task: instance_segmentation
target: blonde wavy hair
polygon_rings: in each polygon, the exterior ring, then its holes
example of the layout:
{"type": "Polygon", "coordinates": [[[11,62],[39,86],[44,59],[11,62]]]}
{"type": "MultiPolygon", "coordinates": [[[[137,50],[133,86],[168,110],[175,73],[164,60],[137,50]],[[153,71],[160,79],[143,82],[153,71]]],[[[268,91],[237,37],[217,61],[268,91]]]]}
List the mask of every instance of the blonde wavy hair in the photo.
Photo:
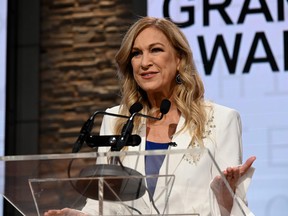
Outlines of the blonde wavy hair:
{"type": "MultiPolygon", "coordinates": [[[[120,113],[124,115],[129,115],[129,109],[134,103],[138,101],[143,104],[143,110],[140,112],[150,115],[155,115],[155,110],[151,110],[151,108],[145,92],[137,84],[133,77],[133,72],[131,62],[131,51],[136,37],[145,29],[151,27],[155,28],[164,33],[180,58],[179,73],[183,84],[175,85],[172,96],[177,107],[185,119],[184,127],[181,130],[188,128],[192,136],[192,144],[196,140],[201,144],[205,128],[206,116],[204,101],[204,88],[203,83],[197,71],[194,63],[191,49],[185,36],[177,26],[172,22],[164,18],[144,17],[134,23],[129,29],[123,38],[121,46],[115,58],[118,66],[118,75],[120,83],[122,99],[120,113]]],[[[120,118],[116,123],[115,132],[119,134],[125,120],[120,118]]],[[[134,129],[140,128],[141,118],[136,117],[134,123],[134,129]]]]}

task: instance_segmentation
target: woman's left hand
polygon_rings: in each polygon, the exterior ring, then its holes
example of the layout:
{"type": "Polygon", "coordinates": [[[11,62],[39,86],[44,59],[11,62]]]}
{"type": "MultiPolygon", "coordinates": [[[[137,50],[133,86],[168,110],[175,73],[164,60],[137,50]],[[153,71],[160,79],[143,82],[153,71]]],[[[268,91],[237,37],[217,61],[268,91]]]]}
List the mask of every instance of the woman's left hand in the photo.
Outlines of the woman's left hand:
{"type": "Polygon", "coordinates": [[[224,169],[223,173],[227,180],[229,184],[229,185],[233,191],[234,192],[235,192],[237,185],[238,182],[241,177],[246,174],[249,169],[252,165],[256,158],[257,157],[253,156],[249,158],[248,158],[244,164],[234,167],[228,167],[225,171],[224,169]]]}
{"type": "Polygon", "coordinates": [[[63,208],[65,209],[57,210],[50,210],[44,213],[44,216],[87,216],[87,215],[77,210],[68,208],[63,208]]]}
{"type": "MultiPolygon", "coordinates": [[[[220,207],[221,215],[230,215],[231,210],[233,205],[233,199],[232,195],[226,185],[221,176],[216,176],[213,180],[211,184],[211,188],[213,191],[216,197],[218,203],[220,207]]],[[[223,175],[224,175],[230,187],[235,194],[239,179],[244,175],[245,175],[256,159],[256,158],[257,157],[253,156],[249,158],[248,158],[244,164],[234,167],[229,167],[225,170],[223,171],[223,175]]]]}

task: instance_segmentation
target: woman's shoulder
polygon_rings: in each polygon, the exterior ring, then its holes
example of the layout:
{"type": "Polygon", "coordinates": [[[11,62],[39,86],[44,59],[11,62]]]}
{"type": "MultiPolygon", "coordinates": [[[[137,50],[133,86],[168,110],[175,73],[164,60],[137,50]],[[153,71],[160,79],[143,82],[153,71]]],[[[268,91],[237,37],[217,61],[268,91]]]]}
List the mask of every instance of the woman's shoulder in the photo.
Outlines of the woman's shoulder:
{"type": "Polygon", "coordinates": [[[205,101],[205,107],[207,111],[208,115],[210,112],[210,116],[211,114],[215,117],[214,118],[218,117],[222,119],[226,117],[232,117],[230,116],[238,117],[240,116],[238,110],[235,109],[227,106],[223,105],[210,101],[205,101]]]}
{"type": "Polygon", "coordinates": [[[120,111],[120,105],[117,105],[110,107],[106,109],[106,112],[115,113],[119,113],[120,111]]]}

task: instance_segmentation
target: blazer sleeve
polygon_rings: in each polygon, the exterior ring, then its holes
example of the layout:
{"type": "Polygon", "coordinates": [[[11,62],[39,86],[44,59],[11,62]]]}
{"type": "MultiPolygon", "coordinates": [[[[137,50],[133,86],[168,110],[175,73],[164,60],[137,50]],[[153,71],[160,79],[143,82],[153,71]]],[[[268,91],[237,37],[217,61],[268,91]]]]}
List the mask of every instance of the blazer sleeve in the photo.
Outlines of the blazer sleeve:
{"type": "MultiPolygon", "coordinates": [[[[214,153],[214,157],[216,162],[221,170],[222,171],[228,167],[235,166],[242,164],[243,153],[242,144],[242,130],[241,119],[239,113],[235,110],[225,107],[218,105],[214,109],[213,116],[215,120],[215,126],[216,130],[215,134],[216,146],[214,153]]],[[[253,215],[253,213],[248,209],[247,205],[246,194],[251,181],[252,176],[255,168],[250,168],[246,174],[240,178],[237,188],[236,187],[235,197],[232,210],[231,215],[235,216],[246,215],[253,215]]],[[[219,175],[219,173],[215,166],[212,170],[214,176],[219,175]]],[[[216,203],[214,194],[210,196],[214,199],[211,203],[216,203]]],[[[220,211],[217,208],[216,211],[220,211]]],[[[220,215],[216,213],[215,215],[220,215]]]]}
{"type": "MultiPolygon", "coordinates": [[[[117,117],[108,115],[104,115],[100,129],[100,135],[113,135],[114,133],[114,128],[117,117]]],[[[106,111],[106,112],[111,113],[118,114],[120,106],[114,106],[116,107],[108,108],[106,111]]]]}
{"type": "MultiPolygon", "coordinates": [[[[103,117],[100,129],[100,135],[115,135],[114,130],[114,128],[117,117],[109,115],[104,115],[104,117],[103,117]]],[[[109,108],[105,110],[106,112],[111,113],[118,114],[119,110],[119,106],[114,106],[116,107],[109,108]]],[[[110,147],[100,147],[99,149],[98,147],[98,152],[106,152],[110,151],[110,147]]],[[[99,159],[101,160],[97,159],[97,163],[105,163],[109,162],[105,159],[103,158],[99,159]]]]}

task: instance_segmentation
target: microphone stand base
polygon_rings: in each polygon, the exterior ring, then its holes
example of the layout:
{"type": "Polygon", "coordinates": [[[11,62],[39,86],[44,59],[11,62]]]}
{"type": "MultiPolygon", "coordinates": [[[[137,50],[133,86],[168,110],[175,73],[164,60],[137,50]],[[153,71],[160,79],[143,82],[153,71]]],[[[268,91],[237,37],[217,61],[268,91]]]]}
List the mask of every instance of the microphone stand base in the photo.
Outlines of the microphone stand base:
{"type": "Polygon", "coordinates": [[[104,200],[111,201],[129,201],[137,199],[141,197],[145,194],[146,190],[145,179],[142,174],[135,170],[130,168],[118,165],[110,164],[98,164],[96,165],[89,166],[81,170],[79,177],[84,178],[91,178],[89,179],[77,180],[75,187],[77,191],[85,197],[93,199],[98,200],[99,194],[98,195],[99,187],[99,178],[95,179],[90,177],[103,177],[104,183],[103,187],[104,193],[104,200]]]}

